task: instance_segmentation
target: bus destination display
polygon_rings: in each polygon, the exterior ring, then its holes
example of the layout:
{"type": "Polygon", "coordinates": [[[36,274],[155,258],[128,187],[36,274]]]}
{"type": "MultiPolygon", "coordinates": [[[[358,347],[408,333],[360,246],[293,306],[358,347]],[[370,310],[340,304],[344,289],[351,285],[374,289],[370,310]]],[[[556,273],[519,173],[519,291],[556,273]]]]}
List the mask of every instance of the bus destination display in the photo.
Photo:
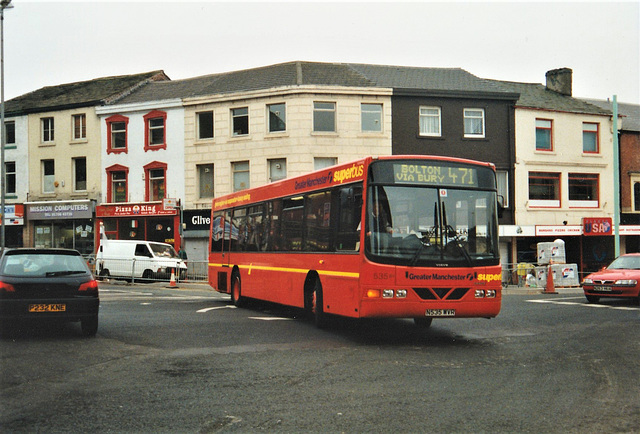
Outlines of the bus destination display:
{"type": "Polygon", "coordinates": [[[395,183],[427,184],[432,185],[445,185],[456,186],[477,187],[478,183],[477,173],[476,168],[435,165],[431,165],[422,163],[418,164],[401,164],[395,163],[393,167],[395,183]]]}

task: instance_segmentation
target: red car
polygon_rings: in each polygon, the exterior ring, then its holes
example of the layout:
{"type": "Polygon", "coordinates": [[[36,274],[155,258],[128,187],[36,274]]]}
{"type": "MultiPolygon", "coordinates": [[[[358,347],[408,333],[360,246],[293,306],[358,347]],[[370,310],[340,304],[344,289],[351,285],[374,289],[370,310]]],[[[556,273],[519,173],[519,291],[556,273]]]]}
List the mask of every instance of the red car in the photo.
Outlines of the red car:
{"type": "Polygon", "coordinates": [[[619,256],[607,267],[597,272],[589,274],[582,283],[583,290],[589,303],[597,303],[601,297],[632,298],[640,304],[640,253],[632,253],[619,256]]]}

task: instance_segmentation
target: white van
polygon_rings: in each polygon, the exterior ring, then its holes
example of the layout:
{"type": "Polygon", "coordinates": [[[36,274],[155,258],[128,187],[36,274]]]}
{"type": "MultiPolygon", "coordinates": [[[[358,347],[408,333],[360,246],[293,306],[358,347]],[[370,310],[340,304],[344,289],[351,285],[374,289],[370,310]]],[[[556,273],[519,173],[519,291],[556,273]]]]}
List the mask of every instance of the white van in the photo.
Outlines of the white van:
{"type": "Polygon", "coordinates": [[[169,244],[149,241],[123,240],[101,240],[96,256],[96,273],[103,278],[130,279],[134,278],[150,280],[161,279],[170,279],[173,270],[176,279],[185,279],[187,271],[187,266],[180,258],[173,247],[169,244]]]}

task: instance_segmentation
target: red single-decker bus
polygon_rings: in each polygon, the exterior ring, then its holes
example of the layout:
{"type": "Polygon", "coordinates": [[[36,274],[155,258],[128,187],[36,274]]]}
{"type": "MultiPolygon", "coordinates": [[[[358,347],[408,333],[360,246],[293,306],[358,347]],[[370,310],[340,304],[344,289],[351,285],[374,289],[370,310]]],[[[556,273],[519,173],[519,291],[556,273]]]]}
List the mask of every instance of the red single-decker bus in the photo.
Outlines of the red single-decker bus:
{"type": "Polygon", "coordinates": [[[320,327],[328,314],[357,318],[413,318],[417,325],[428,327],[434,318],[495,317],[501,309],[501,267],[499,259],[496,176],[493,164],[455,158],[422,156],[389,156],[366,158],[316,171],[308,174],[213,199],[208,276],[210,285],[217,291],[230,294],[234,304],[240,307],[246,299],[257,299],[305,309],[320,327]]]}

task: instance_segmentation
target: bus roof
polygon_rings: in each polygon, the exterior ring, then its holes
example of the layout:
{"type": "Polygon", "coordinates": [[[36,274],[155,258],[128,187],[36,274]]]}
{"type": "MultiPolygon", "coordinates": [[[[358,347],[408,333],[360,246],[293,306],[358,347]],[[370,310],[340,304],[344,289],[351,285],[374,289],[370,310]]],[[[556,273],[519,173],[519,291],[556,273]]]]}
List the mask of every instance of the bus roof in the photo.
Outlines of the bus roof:
{"type": "Polygon", "coordinates": [[[318,189],[356,182],[364,180],[366,173],[366,168],[372,161],[383,160],[430,160],[479,165],[495,169],[494,165],[490,163],[452,157],[424,155],[394,155],[374,157],[370,156],[343,164],[336,165],[311,172],[307,174],[232,193],[213,199],[212,204],[213,210],[225,209],[231,207],[259,202],[275,198],[290,196],[318,189]]]}

